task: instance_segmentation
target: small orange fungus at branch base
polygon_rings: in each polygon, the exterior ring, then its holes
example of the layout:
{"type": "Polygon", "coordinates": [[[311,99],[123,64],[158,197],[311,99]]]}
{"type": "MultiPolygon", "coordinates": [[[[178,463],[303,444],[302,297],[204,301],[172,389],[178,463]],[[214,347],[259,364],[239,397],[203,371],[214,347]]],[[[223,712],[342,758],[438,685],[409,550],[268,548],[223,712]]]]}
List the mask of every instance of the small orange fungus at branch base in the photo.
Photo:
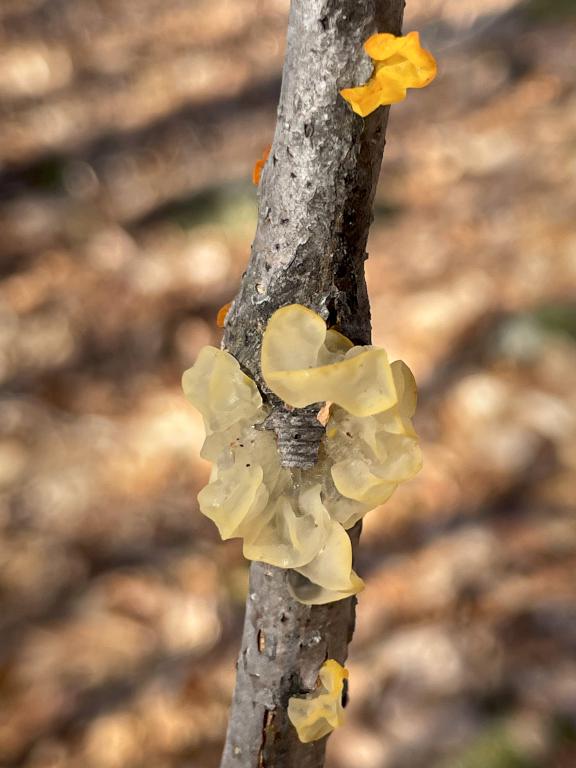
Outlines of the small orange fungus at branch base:
{"type": "Polygon", "coordinates": [[[435,78],[437,71],[436,61],[431,53],[420,46],[419,32],[410,32],[407,36],[398,36],[386,33],[372,35],[364,44],[364,49],[374,62],[374,71],[369,81],[362,86],[340,90],[341,96],[349,103],[354,112],[364,118],[380,106],[393,104],[405,100],[407,88],[423,88],[435,78]]]}
{"type": "Polygon", "coordinates": [[[228,302],[219,309],[216,319],[216,323],[218,328],[223,328],[224,326],[226,317],[232,305],[232,302],[228,302]]]}
{"type": "Polygon", "coordinates": [[[252,174],[252,178],[253,184],[257,186],[259,184],[262,171],[268,159],[272,146],[268,145],[264,150],[262,155],[260,159],[256,161],[253,170],[252,174]]]}

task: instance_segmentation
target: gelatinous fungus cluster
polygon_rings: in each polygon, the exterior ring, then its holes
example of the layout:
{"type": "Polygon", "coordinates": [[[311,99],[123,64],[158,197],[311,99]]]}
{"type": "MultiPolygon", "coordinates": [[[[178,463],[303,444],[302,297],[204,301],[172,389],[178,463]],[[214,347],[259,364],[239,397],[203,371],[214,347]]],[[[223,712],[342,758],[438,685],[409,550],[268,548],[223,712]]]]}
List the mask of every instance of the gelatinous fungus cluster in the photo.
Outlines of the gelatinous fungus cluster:
{"type": "Polygon", "coordinates": [[[328,329],[320,316],[300,304],[279,308],[270,319],[262,339],[261,368],[265,384],[289,406],[297,408],[329,402],[329,413],[316,464],[308,469],[282,467],[274,433],[263,426],[271,410],[263,401],[258,388],[229,353],[209,346],[202,349],[194,366],[183,375],[184,394],[202,413],[207,435],[200,455],[214,463],[210,481],[198,496],[201,511],[216,523],[222,538],[242,537],[244,556],[289,570],[289,585],[294,597],[306,604],[321,604],[345,598],[360,591],[364,584],[352,569],[352,546],[347,532],[366,512],[387,500],[399,483],[412,477],[421,468],[421,454],[411,420],[416,404],[416,386],[408,367],[400,361],[389,364],[385,350],[370,346],[356,346],[336,330],[328,329]]]}
{"type": "Polygon", "coordinates": [[[333,659],[329,659],[321,667],[316,689],[309,694],[291,697],[288,704],[287,714],[296,731],[301,742],[305,743],[317,740],[327,735],[335,728],[342,724],[344,713],[348,676],[348,670],[333,659]]]}
{"type": "Polygon", "coordinates": [[[408,88],[423,88],[435,78],[437,70],[436,62],[431,53],[421,47],[418,32],[411,32],[405,36],[397,36],[387,33],[374,34],[364,43],[364,49],[373,61],[374,65],[373,74],[367,83],[357,87],[340,90],[341,96],[349,103],[354,112],[365,117],[380,106],[393,104],[405,100],[408,88]]]}

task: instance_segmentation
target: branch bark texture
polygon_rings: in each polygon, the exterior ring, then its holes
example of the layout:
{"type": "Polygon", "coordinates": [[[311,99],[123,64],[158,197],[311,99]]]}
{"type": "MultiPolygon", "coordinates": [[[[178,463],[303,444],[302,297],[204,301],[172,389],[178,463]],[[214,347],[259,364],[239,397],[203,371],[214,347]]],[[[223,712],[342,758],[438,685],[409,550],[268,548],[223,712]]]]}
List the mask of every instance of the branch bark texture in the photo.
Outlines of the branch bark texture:
{"type": "MultiPolygon", "coordinates": [[[[262,333],[271,314],[281,306],[297,302],[313,309],[357,344],[370,343],[370,311],[364,275],[367,237],[372,216],[372,204],[383,152],[388,109],[381,108],[364,120],[354,114],[338,93],[340,88],[362,84],[370,77],[372,66],[361,45],[374,31],[400,33],[404,0],[292,0],[277,125],[272,150],[261,181],[258,225],[246,274],[227,320],[224,344],[261,388],[275,408],[271,422],[278,436],[285,465],[305,467],[313,462],[319,434],[314,408],[295,412],[283,407],[266,389],[258,366],[262,333]]],[[[354,627],[355,599],[348,599],[323,606],[304,606],[293,599],[287,588],[287,571],[260,563],[252,563],[241,649],[237,666],[237,679],[221,768],[322,768],[326,740],[302,745],[286,715],[288,697],[314,688],[319,668],[327,657],[344,663],[354,627]]],[[[350,533],[357,543],[359,529],[350,533]]]]}

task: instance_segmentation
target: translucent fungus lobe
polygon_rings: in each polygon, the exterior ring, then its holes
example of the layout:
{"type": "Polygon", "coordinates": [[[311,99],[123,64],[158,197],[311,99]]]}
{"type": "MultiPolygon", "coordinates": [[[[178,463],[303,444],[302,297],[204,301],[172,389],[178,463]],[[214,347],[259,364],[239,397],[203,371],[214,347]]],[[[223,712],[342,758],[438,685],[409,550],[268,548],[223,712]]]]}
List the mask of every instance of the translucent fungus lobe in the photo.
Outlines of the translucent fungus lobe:
{"type": "Polygon", "coordinates": [[[405,100],[408,88],[422,88],[429,84],[436,76],[437,68],[435,60],[431,53],[421,47],[418,32],[411,32],[405,36],[397,36],[386,33],[372,35],[364,45],[364,49],[374,62],[374,69],[371,77],[366,84],[357,87],[342,89],[340,93],[358,115],[365,117],[380,106],[393,104],[405,100]]]}
{"type": "Polygon", "coordinates": [[[343,723],[344,711],[345,688],[349,676],[348,670],[333,659],[329,659],[322,666],[319,672],[319,677],[316,689],[311,693],[301,696],[294,696],[289,699],[287,712],[290,720],[297,732],[300,741],[306,743],[314,741],[324,737],[343,723]]]}

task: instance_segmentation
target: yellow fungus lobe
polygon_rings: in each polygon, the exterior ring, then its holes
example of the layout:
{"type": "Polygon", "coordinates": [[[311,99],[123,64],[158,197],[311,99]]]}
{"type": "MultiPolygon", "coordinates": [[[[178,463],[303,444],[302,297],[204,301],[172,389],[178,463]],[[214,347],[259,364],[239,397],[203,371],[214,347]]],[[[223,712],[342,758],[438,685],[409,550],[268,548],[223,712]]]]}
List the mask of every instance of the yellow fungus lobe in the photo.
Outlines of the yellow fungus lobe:
{"type": "Polygon", "coordinates": [[[358,115],[365,117],[380,106],[393,104],[406,99],[407,88],[423,88],[435,78],[437,71],[436,61],[431,53],[421,47],[419,33],[414,31],[405,36],[397,36],[386,33],[372,35],[364,44],[364,49],[374,62],[374,69],[370,80],[362,86],[344,89],[339,92],[358,115]]]}
{"type": "Polygon", "coordinates": [[[398,399],[394,406],[367,418],[358,418],[338,408],[332,409],[330,418],[327,424],[327,452],[332,460],[331,473],[336,489],[343,496],[374,508],[388,499],[400,483],[412,478],[421,469],[422,459],[417,437],[411,420],[416,404],[416,386],[409,368],[401,361],[396,361],[391,365],[398,399]]]}
{"type": "Polygon", "coordinates": [[[268,145],[264,150],[261,158],[257,160],[253,168],[252,175],[252,180],[253,184],[257,186],[259,184],[262,172],[265,165],[268,159],[272,146],[268,145]]]}
{"type": "Polygon", "coordinates": [[[321,739],[343,723],[344,715],[344,702],[346,695],[345,687],[349,676],[348,670],[333,659],[329,659],[321,666],[316,690],[303,696],[294,696],[289,699],[287,711],[289,719],[295,728],[301,742],[306,743],[321,739]]]}
{"type": "Polygon", "coordinates": [[[281,308],[272,315],[263,334],[261,358],[262,373],[268,387],[289,406],[301,408],[314,403],[331,401],[357,416],[365,416],[377,413],[395,404],[397,396],[392,373],[385,350],[369,346],[356,346],[335,330],[327,330],[325,323],[319,315],[304,306],[295,304],[281,308]]]}
{"type": "Polygon", "coordinates": [[[194,366],[183,373],[182,384],[185,395],[200,412],[204,420],[207,434],[224,430],[238,423],[253,423],[259,420],[257,417],[262,408],[262,400],[256,384],[242,372],[239,364],[231,354],[207,345],[201,349],[194,366]]]}

